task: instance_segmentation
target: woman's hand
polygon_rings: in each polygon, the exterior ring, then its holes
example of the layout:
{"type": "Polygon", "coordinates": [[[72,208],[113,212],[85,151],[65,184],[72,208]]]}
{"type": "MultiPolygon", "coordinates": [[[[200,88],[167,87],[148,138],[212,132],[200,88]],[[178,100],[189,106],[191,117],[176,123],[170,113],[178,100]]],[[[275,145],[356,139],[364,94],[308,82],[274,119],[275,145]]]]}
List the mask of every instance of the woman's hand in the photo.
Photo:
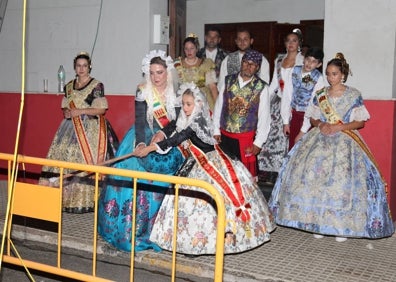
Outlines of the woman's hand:
{"type": "Polygon", "coordinates": [[[325,122],[320,122],[318,126],[318,127],[323,134],[328,135],[332,135],[340,131],[342,131],[342,124],[332,124],[325,122]]]}
{"type": "Polygon", "coordinates": [[[139,149],[139,150],[147,146],[146,145],[146,144],[142,142],[143,143],[139,143],[135,148],[135,150],[139,149]]]}
{"type": "Polygon", "coordinates": [[[214,135],[214,139],[216,140],[217,144],[220,144],[221,142],[221,135],[214,135]]]}
{"type": "Polygon", "coordinates": [[[65,120],[66,119],[70,119],[71,117],[70,109],[66,108],[63,108],[63,112],[65,120]]]}
{"type": "Polygon", "coordinates": [[[253,144],[252,151],[253,155],[257,155],[261,152],[262,148],[259,147],[253,144]]]}
{"type": "Polygon", "coordinates": [[[215,83],[211,83],[213,84],[209,84],[209,88],[214,102],[216,101],[219,94],[218,91],[217,84],[215,83]]]}
{"type": "Polygon", "coordinates": [[[99,108],[75,108],[71,109],[65,108],[63,110],[65,119],[66,118],[70,118],[77,117],[82,115],[97,116],[105,114],[106,110],[107,109],[99,108]]]}
{"type": "Polygon", "coordinates": [[[284,124],[283,127],[283,132],[284,136],[289,136],[290,134],[290,125],[288,124],[284,124]]]}
{"type": "Polygon", "coordinates": [[[164,134],[160,131],[158,131],[158,132],[154,134],[151,140],[150,144],[157,143],[163,140],[164,140],[164,134]]]}
{"type": "Polygon", "coordinates": [[[74,109],[70,109],[70,116],[73,117],[77,117],[83,114],[84,114],[84,110],[83,109],[79,109],[75,108],[74,109]]]}
{"type": "Polygon", "coordinates": [[[300,131],[296,137],[295,139],[295,143],[296,143],[302,138],[305,133],[301,131],[300,131]]]}
{"type": "Polygon", "coordinates": [[[156,146],[155,144],[151,144],[148,146],[137,146],[133,153],[134,156],[139,157],[141,158],[146,156],[151,152],[156,150],[156,146]]]}
{"type": "Polygon", "coordinates": [[[78,116],[82,115],[84,113],[83,110],[84,109],[72,109],[64,108],[63,111],[64,116],[67,120],[68,119],[78,116]]]}

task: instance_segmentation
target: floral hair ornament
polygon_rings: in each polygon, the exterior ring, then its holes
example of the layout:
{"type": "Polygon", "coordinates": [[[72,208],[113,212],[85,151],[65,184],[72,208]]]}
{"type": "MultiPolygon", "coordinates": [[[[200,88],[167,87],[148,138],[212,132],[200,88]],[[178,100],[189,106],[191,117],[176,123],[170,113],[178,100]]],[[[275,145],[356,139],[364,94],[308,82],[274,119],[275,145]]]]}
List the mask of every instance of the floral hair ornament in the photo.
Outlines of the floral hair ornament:
{"type": "Polygon", "coordinates": [[[166,55],[166,52],[162,50],[153,50],[149,52],[151,53],[146,54],[142,61],[142,72],[146,74],[149,74],[150,72],[150,64],[152,59],[156,57],[160,57],[163,61],[164,60],[167,66],[167,69],[168,71],[174,68],[174,63],[171,57],[166,55]]]}
{"type": "Polygon", "coordinates": [[[198,88],[194,82],[188,82],[186,83],[182,83],[184,84],[180,85],[179,90],[177,92],[180,96],[184,94],[185,91],[189,89],[192,93],[193,92],[195,98],[200,92],[200,89],[198,88]]]}
{"type": "Polygon", "coordinates": [[[310,83],[313,83],[314,81],[310,75],[311,74],[308,74],[302,77],[302,82],[306,84],[306,85],[310,83]]]}

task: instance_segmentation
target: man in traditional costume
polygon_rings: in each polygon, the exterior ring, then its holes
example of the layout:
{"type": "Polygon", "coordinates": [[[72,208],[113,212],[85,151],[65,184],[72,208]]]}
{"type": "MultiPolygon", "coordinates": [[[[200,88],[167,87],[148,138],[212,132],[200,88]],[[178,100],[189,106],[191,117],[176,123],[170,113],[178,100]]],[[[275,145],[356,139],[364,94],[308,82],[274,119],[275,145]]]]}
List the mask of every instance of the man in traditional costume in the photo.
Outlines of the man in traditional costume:
{"type": "Polygon", "coordinates": [[[255,178],[257,176],[256,161],[256,156],[260,151],[267,138],[270,128],[270,107],[268,85],[256,75],[260,69],[263,57],[261,53],[253,50],[248,50],[243,57],[239,73],[230,75],[225,78],[225,83],[221,90],[216,103],[213,116],[214,124],[214,137],[224,151],[230,156],[239,158],[255,178]]]}

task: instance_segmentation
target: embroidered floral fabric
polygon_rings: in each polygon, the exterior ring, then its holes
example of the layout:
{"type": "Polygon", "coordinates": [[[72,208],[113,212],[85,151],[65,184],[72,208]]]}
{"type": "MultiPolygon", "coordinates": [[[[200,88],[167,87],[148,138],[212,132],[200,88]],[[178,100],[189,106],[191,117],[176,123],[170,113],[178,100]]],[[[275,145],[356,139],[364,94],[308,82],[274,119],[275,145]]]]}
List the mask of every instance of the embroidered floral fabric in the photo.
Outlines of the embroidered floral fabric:
{"type": "MultiPolygon", "coordinates": [[[[64,187],[62,201],[63,209],[72,212],[80,213],[94,210],[94,182],[92,178],[83,173],[71,177],[69,177],[63,182],[64,187]]],[[[63,119],[57,131],[47,154],[47,158],[64,161],[79,163],[85,163],[73,124],[72,119],[63,119]]],[[[71,99],[77,108],[108,108],[107,100],[104,95],[104,85],[96,79],[92,79],[83,89],[73,89],[69,98],[64,97],[62,100],[62,107],[67,108],[71,99]]],[[[87,140],[92,150],[93,159],[97,160],[99,141],[99,132],[100,126],[98,117],[83,115],[81,117],[83,127],[86,134],[87,140]]],[[[107,139],[105,160],[113,158],[118,147],[118,139],[109,122],[106,119],[106,131],[107,139]]],[[[44,166],[42,170],[42,176],[39,181],[40,184],[44,184],[50,180],[57,179],[49,185],[59,187],[59,168],[44,166]]],[[[69,174],[73,170],[65,169],[63,174],[69,174]]],[[[67,84],[74,84],[74,79],[67,84]]]]}
{"type": "MultiPolygon", "coordinates": [[[[251,216],[250,220],[246,222],[236,215],[236,208],[219,185],[209,177],[196,161],[188,173],[187,177],[206,181],[217,187],[224,197],[226,209],[226,226],[225,253],[236,253],[246,251],[262,244],[270,239],[270,232],[274,230],[275,226],[267,204],[263,195],[255,183],[253,182],[250,174],[242,163],[238,161],[231,161],[234,167],[241,184],[245,202],[250,204],[249,212],[251,216]]],[[[177,247],[177,252],[188,254],[214,254],[215,252],[217,225],[217,214],[215,208],[215,204],[211,198],[204,190],[194,187],[182,185],[180,190],[178,222],[177,247]]],[[[154,224],[150,239],[164,249],[172,250],[173,215],[174,209],[174,190],[170,190],[165,197],[154,224]]],[[[227,167],[220,165],[222,161],[216,150],[206,153],[207,157],[216,167],[221,175],[228,175],[227,167]]]]}
{"type": "MultiPolygon", "coordinates": [[[[382,238],[393,234],[394,228],[387,201],[384,184],[378,171],[370,159],[355,140],[342,132],[331,135],[323,135],[318,128],[314,128],[305,135],[301,141],[297,143],[289,153],[281,169],[270,200],[269,204],[278,224],[316,233],[346,237],[382,238]]],[[[364,105],[360,94],[356,89],[348,87],[346,91],[339,99],[328,99],[336,111],[345,123],[351,121],[351,115],[354,109],[362,109],[364,105]]],[[[314,98],[314,103],[317,108],[317,102],[314,98]]],[[[323,115],[320,120],[325,120],[323,115]]]]}

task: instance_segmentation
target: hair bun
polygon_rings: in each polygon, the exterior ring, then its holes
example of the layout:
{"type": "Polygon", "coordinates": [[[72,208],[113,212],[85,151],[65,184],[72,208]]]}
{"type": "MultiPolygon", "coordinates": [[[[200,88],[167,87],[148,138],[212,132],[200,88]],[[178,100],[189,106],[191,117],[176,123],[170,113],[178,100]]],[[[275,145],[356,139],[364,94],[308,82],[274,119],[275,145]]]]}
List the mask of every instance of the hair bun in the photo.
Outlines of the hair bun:
{"type": "Polygon", "coordinates": [[[345,61],[345,57],[344,56],[341,52],[340,52],[336,53],[336,54],[334,58],[337,59],[339,59],[343,61],[345,61]]]}

